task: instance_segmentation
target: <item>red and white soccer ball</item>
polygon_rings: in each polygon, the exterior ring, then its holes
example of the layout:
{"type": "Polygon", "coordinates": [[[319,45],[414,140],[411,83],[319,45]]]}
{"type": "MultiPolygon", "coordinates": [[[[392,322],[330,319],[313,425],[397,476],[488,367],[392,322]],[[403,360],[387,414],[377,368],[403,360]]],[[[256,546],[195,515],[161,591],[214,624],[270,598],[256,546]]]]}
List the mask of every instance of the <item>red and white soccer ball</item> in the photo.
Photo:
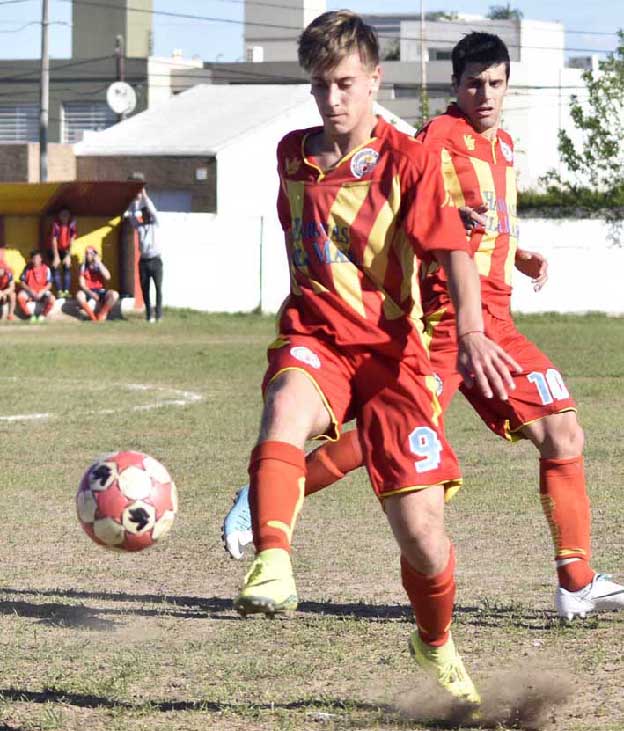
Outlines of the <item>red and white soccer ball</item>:
{"type": "Polygon", "coordinates": [[[158,461],[140,452],[120,451],[99,458],[87,469],[81,481],[76,497],[78,519],[86,533],[97,543],[108,548],[126,551],[140,551],[156,543],[170,531],[176,515],[178,504],[176,487],[166,468],[158,461]]]}

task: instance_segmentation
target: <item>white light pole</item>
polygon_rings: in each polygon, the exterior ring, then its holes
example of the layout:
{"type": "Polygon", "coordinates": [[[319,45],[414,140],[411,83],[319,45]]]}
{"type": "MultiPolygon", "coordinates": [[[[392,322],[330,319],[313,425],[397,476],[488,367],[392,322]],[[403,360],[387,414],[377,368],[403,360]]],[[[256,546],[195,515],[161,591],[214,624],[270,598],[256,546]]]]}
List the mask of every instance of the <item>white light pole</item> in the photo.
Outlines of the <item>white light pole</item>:
{"type": "Polygon", "coordinates": [[[47,182],[48,178],[48,128],[49,106],[49,62],[48,39],[48,0],[42,0],[41,35],[41,58],[40,81],[40,123],[39,127],[40,163],[40,182],[47,182]]]}
{"type": "Polygon", "coordinates": [[[428,116],[428,104],[426,66],[426,53],[425,30],[425,21],[424,0],[420,0],[420,48],[421,80],[420,106],[421,118],[421,124],[424,124],[428,116]]]}

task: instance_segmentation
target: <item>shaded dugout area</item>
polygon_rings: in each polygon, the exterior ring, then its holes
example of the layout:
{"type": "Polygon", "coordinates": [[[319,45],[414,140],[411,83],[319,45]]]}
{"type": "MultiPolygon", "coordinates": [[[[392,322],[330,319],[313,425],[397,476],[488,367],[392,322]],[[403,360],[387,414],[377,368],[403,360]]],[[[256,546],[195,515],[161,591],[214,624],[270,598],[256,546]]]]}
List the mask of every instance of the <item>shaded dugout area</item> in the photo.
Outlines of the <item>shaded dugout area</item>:
{"type": "Polygon", "coordinates": [[[31,250],[39,248],[42,252],[44,260],[48,264],[47,252],[51,247],[51,233],[54,220],[60,209],[68,208],[77,221],[78,236],[71,250],[72,267],[72,295],[77,291],[78,267],[84,257],[85,249],[90,246],[96,249],[111,274],[110,286],[124,295],[133,295],[135,291],[137,257],[132,228],[125,222],[123,214],[143,187],[141,181],[120,181],[100,182],[74,181],[61,183],[0,183],[0,246],[4,260],[18,279],[26,264],[31,250]]]}

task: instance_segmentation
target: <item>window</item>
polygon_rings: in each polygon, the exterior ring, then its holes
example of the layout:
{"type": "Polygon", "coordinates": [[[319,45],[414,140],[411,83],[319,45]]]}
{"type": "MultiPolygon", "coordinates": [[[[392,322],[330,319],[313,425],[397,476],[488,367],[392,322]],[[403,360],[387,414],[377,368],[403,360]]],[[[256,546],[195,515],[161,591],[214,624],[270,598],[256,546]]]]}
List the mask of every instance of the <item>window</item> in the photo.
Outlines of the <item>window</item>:
{"type": "Polygon", "coordinates": [[[0,105],[0,142],[35,142],[39,140],[39,105],[35,103],[7,105],[0,105]]]}
{"type": "Polygon", "coordinates": [[[62,109],[62,142],[72,144],[82,140],[85,131],[97,131],[105,129],[117,123],[117,116],[108,106],[106,102],[100,101],[85,102],[81,101],[63,102],[62,109]]]}

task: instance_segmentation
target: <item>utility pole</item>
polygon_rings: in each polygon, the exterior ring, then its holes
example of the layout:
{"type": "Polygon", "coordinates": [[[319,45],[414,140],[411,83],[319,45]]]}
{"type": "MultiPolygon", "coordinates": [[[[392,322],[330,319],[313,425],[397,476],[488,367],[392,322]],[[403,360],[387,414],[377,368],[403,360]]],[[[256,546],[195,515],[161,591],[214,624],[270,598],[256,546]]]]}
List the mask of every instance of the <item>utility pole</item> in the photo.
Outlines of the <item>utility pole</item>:
{"type": "MultiPolygon", "coordinates": [[[[117,82],[125,82],[125,48],[124,37],[121,35],[117,35],[115,42],[116,79],[117,82]]],[[[118,117],[118,121],[122,121],[127,117],[127,113],[121,113],[117,115],[118,117]]]]}
{"type": "Polygon", "coordinates": [[[429,116],[429,102],[427,90],[426,61],[425,21],[424,0],[420,0],[420,44],[421,82],[420,107],[421,125],[424,125],[429,116]]]}
{"type": "Polygon", "coordinates": [[[40,81],[40,127],[39,131],[40,159],[40,182],[47,182],[48,178],[48,132],[49,110],[49,60],[48,37],[48,0],[42,0],[41,35],[41,58],[40,81]]]}

